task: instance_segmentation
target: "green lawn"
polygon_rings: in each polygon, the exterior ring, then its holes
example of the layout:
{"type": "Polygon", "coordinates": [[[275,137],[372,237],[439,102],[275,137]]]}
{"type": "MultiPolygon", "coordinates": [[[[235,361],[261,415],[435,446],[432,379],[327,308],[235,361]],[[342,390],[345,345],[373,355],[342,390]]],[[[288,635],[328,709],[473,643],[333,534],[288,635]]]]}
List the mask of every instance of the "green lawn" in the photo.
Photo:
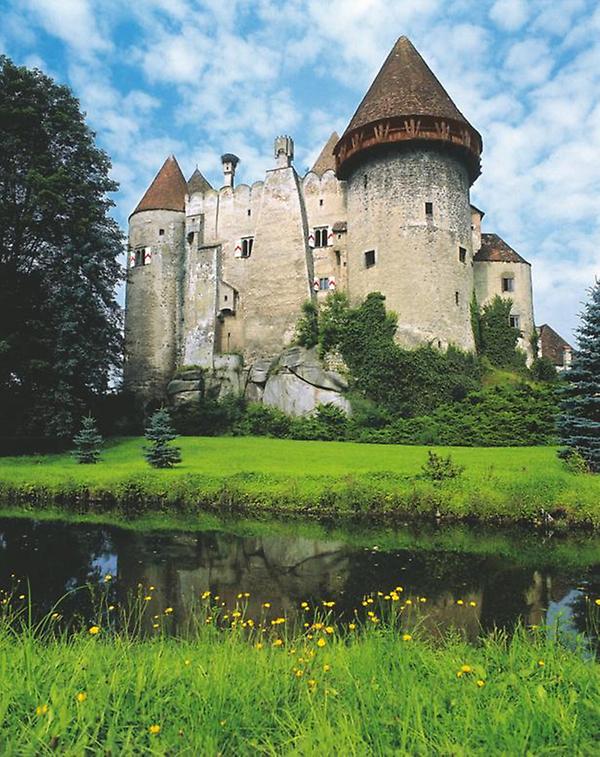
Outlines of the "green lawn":
{"type": "Polygon", "coordinates": [[[451,518],[477,517],[482,520],[540,518],[542,508],[553,512],[557,523],[586,523],[600,526],[600,476],[571,474],[558,460],[555,448],[436,448],[438,454],[449,454],[466,469],[459,479],[439,485],[423,479],[419,472],[427,456],[427,447],[280,440],[261,437],[183,437],[178,440],[184,461],[173,470],[151,470],[142,456],[143,438],[117,440],[106,447],[99,465],[79,465],[68,455],[0,459],[0,495],[6,504],[31,502],[46,506],[59,502],[68,508],[74,505],[103,511],[120,505],[128,510],[141,496],[148,501],[133,508],[134,512],[172,507],[189,514],[200,510],[290,513],[343,515],[364,514],[379,516],[440,513],[451,518]]]}

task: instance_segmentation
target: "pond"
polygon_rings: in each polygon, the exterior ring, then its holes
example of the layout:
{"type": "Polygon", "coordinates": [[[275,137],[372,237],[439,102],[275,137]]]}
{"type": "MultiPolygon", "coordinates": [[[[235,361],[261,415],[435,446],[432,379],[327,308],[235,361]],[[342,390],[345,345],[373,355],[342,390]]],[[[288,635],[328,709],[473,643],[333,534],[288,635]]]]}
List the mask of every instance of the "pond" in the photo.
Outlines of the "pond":
{"type": "Polygon", "coordinates": [[[181,633],[204,592],[209,591],[231,610],[237,602],[246,605],[246,617],[287,617],[289,622],[302,619],[301,603],[322,607],[323,602],[335,602],[330,613],[340,620],[366,616],[371,606],[365,602],[371,594],[380,605],[396,587],[401,587],[404,626],[434,635],[455,627],[469,640],[496,627],[511,629],[519,622],[529,626],[546,626],[546,633],[586,633],[595,647],[598,642],[588,625],[590,603],[600,596],[600,541],[589,538],[568,539],[535,534],[470,531],[463,528],[406,527],[396,531],[370,531],[364,527],[344,530],[297,524],[234,523],[212,524],[204,530],[174,531],[141,531],[112,526],[17,518],[0,518],[0,588],[12,593],[12,603],[31,603],[35,617],[51,611],[62,596],[58,609],[63,619],[76,617],[87,623],[98,622],[89,590],[75,590],[90,585],[110,603],[125,605],[135,594],[148,596],[145,628],[152,629],[152,618],[168,609],[170,631],[181,633]]]}

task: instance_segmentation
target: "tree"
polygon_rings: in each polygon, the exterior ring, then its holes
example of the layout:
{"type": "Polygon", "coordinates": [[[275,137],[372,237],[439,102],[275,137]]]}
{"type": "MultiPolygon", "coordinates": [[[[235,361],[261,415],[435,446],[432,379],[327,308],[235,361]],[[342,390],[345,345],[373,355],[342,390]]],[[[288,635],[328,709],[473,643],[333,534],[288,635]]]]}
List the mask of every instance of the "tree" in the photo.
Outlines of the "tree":
{"type": "Polygon", "coordinates": [[[571,369],[566,375],[565,387],[562,392],[561,411],[558,422],[558,427],[561,440],[567,447],[559,453],[564,457],[577,452],[585,461],[592,472],[600,472],[600,280],[596,280],[595,284],[590,290],[590,297],[581,315],[581,323],[577,331],[578,349],[573,358],[571,369]]]}
{"type": "Polygon", "coordinates": [[[181,461],[180,448],[169,445],[177,437],[171,425],[171,420],[168,410],[163,407],[155,412],[152,416],[144,436],[151,442],[150,446],[144,447],[145,457],[148,462],[152,467],[159,468],[170,468],[176,463],[181,461]]]}
{"type": "Polygon", "coordinates": [[[76,434],[73,440],[75,445],[73,454],[79,463],[86,464],[94,464],[98,461],[100,454],[100,450],[103,440],[97,429],[95,419],[89,415],[82,419],[80,431],[76,434]]]}
{"type": "Polygon", "coordinates": [[[524,352],[517,349],[517,344],[522,332],[510,325],[510,313],[512,305],[512,301],[496,295],[492,300],[483,307],[479,320],[479,328],[480,352],[487,357],[494,366],[504,368],[520,368],[525,366],[526,357],[524,352]]]}
{"type": "Polygon", "coordinates": [[[49,435],[70,438],[83,409],[106,390],[111,376],[121,359],[121,314],[115,298],[115,287],[123,274],[117,259],[123,248],[123,236],[109,212],[114,203],[107,196],[118,187],[109,177],[110,163],[108,156],[94,145],[94,134],[87,126],[77,100],[67,87],[59,85],[40,71],[15,66],[8,58],[0,55],[0,426],[19,434],[49,435]]]}

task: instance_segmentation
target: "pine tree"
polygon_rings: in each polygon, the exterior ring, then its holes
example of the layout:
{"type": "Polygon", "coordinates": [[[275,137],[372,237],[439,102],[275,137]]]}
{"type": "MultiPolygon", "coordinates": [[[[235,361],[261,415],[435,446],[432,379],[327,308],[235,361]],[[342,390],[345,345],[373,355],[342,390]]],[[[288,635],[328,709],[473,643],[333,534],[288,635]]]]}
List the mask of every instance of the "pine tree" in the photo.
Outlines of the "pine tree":
{"type": "Polygon", "coordinates": [[[154,413],[151,418],[145,433],[145,437],[150,442],[150,446],[144,447],[145,457],[148,462],[152,467],[159,468],[170,468],[176,463],[181,461],[180,448],[171,446],[170,443],[177,437],[171,425],[171,419],[168,410],[163,407],[154,413]]]}
{"type": "Polygon", "coordinates": [[[578,349],[574,356],[571,369],[566,375],[566,384],[563,392],[558,427],[561,440],[567,447],[559,453],[564,458],[576,452],[584,459],[592,472],[600,472],[600,280],[596,280],[595,284],[590,290],[590,300],[585,304],[581,319],[581,324],[577,330],[578,349]]]}
{"type": "Polygon", "coordinates": [[[82,419],[80,431],[75,435],[74,440],[75,448],[72,453],[79,463],[86,464],[94,464],[98,461],[100,454],[100,450],[103,440],[97,429],[95,419],[89,415],[82,419]]]}

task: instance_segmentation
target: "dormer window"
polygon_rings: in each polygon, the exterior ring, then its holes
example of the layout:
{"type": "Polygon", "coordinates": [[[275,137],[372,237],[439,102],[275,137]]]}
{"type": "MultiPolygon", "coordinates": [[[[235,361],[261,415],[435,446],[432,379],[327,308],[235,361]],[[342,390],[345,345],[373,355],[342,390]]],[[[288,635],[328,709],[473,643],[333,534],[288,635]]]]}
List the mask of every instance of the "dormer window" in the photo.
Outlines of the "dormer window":
{"type": "Polygon", "coordinates": [[[249,258],[251,255],[253,247],[254,237],[245,237],[247,238],[242,238],[241,243],[241,258],[249,258]]]}

